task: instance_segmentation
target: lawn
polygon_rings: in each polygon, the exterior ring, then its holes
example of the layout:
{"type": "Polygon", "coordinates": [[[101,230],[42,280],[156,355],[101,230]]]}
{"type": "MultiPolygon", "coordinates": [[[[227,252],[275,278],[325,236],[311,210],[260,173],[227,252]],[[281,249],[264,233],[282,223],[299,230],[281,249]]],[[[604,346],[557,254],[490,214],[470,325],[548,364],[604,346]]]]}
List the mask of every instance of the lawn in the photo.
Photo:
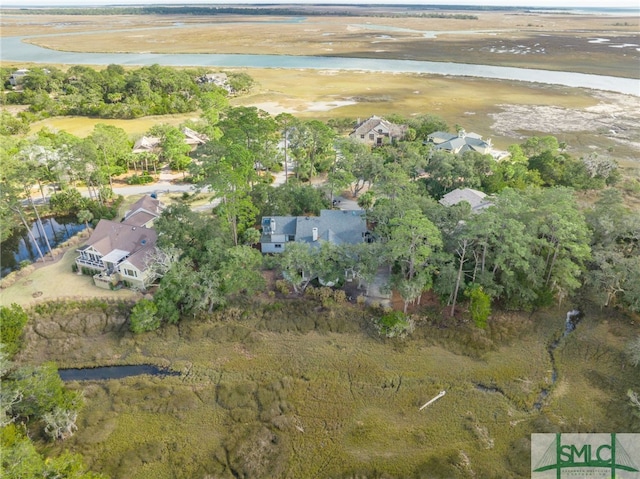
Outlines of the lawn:
{"type": "Polygon", "coordinates": [[[24,275],[17,274],[17,280],[11,285],[0,290],[0,305],[7,306],[15,302],[24,307],[35,303],[60,299],[116,298],[125,299],[136,298],[137,294],[129,290],[112,291],[98,288],[94,285],[92,277],[88,276],[78,275],[72,271],[72,265],[78,255],[75,250],[79,243],[75,240],[70,242],[73,244],[56,250],[56,259],[54,263],[49,255],[44,263],[39,262],[29,267],[24,275]]]}

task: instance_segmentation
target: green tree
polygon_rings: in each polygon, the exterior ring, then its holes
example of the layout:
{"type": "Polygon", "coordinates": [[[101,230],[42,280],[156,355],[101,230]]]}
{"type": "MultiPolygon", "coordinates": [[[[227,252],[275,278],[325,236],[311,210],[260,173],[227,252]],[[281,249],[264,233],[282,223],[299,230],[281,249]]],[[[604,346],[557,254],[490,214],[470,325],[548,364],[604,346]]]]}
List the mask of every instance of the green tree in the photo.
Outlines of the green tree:
{"type": "Polygon", "coordinates": [[[160,137],[161,158],[164,162],[168,163],[171,169],[185,173],[191,163],[191,159],[189,155],[191,148],[185,141],[185,134],[176,127],[169,125],[157,125],[149,132],[160,137]]]}
{"type": "Polygon", "coordinates": [[[616,305],[635,311],[640,311],[640,213],[626,208],[621,191],[614,189],[603,190],[600,198],[586,215],[588,225],[592,233],[591,249],[593,253],[591,261],[588,266],[585,283],[587,293],[604,306],[616,305]]]}
{"type": "Polygon", "coordinates": [[[259,251],[249,246],[240,245],[229,248],[226,252],[220,266],[221,292],[224,297],[225,304],[231,298],[241,293],[250,296],[263,289],[265,285],[265,281],[260,271],[262,263],[262,257],[259,251]]]}
{"type": "Polygon", "coordinates": [[[88,471],[80,455],[70,453],[66,451],[58,456],[44,457],[38,453],[33,443],[25,432],[18,425],[10,425],[0,430],[0,450],[2,450],[2,460],[0,464],[0,473],[4,479],[49,478],[72,479],[106,479],[106,476],[88,471]]]}
{"type": "Polygon", "coordinates": [[[276,116],[275,119],[276,124],[280,132],[282,139],[283,149],[282,147],[285,173],[285,183],[287,183],[290,169],[289,168],[289,137],[295,129],[298,121],[294,116],[288,113],[281,113],[276,116]]]}
{"type": "Polygon", "coordinates": [[[303,243],[291,242],[287,244],[284,252],[276,256],[276,260],[279,267],[285,280],[291,284],[297,293],[303,292],[311,281],[317,277],[318,265],[318,256],[307,243],[303,243]]]}
{"type": "Polygon", "coordinates": [[[289,137],[290,143],[290,150],[296,161],[296,177],[302,180],[310,181],[319,172],[325,172],[329,170],[335,155],[333,146],[335,137],[334,131],[324,123],[318,120],[310,120],[299,123],[294,129],[289,137]]]}
{"type": "Polygon", "coordinates": [[[88,138],[94,146],[97,156],[97,164],[109,181],[109,185],[112,190],[113,187],[112,176],[126,172],[126,160],[127,156],[131,150],[131,143],[125,130],[111,125],[101,124],[96,124],[92,132],[88,138]]]}
{"type": "Polygon", "coordinates": [[[16,369],[9,377],[8,387],[20,392],[22,399],[13,406],[11,413],[15,416],[28,420],[43,419],[46,414],[51,413],[58,409],[66,411],[74,411],[79,409],[82,401],[79,393],[65,389],[64,384],[58,374],[57,367],[52,363],[46,363],[38,367],[26,366],[16,369]]]}
{"type": "Polygon", "coordinates": [[[225,218],[233,244],[237,245],[245,230],[253,226],[258,210],[253,204],[249,195],[251,182],[256,178],[251,152],[242,144],[227,145],[219,142],[211,142],[197,151],[198,164],[193,168],[194,175],[199,179],[199,186],[209,188],[220,201],[215,211],[220,217],[225,218]]]}
{"type": "Polygon", "coordinates": [[[266,112],[255,107],[237,107],[228,109],[220,123],[220,127],[223,133],[220,142],[230,148],[242,144],[249,154],[250,163],[252,167],[264,169],[270,171],[276,165],[278,157],[277,150],[279,135],[277,122],[266,112]]]}
{"type": "Polygon", "coordinates": [[[418,210],[413,209],[405,212],[402,216],[391,221],[391,234],[385,248],[389,259],[395,266],[395,272],[392,277],[392,281],[398,289],[404,300],[405,313],[409,302],[419,299],[422,292],[431,288],[432,282],[433,265],[431,261],[434,253],[442,247],[442,237],[435,225],[418,210]]]}

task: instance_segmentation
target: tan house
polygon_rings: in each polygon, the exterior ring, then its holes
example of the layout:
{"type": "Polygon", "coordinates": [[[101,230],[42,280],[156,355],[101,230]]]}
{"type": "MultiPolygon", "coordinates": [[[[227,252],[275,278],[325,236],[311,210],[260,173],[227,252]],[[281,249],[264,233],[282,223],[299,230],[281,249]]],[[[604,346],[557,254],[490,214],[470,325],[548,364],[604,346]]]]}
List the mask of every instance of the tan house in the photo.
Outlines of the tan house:
{"type": "Polygon", "coordinates": [[[350,133],[350,137],[373,146],[381,146],[385,144],[394,143],[404,137],[408,129],[407,125],[398,125],[387,121],[377,116],[373,116],[363,122],[359,122],[355,129],[350,133]]]}
{"type": "Polygon", "coordinates": [[[157,237],[155,230],[102,219],[97,225],[87,243],[75,251],[81,254],[76,260],[78,274],[89,274],[93,275],[95,285],[105,289],[115,289],[122,284],[135,289],[144,290],[157,279],[151,264],[151,255],[155,252],[157,237]]]}
{"type": "Polygon", "coordinates": [[[75,262],[78,273],[92,275],[96,286],[106,289],[114,289],[123,286],[145,291],[158,277],[153,266],[153,255],[156,250],[157,234],[155,230],[149,227],[165,207],[160,201],[149,196],[145,196],[132,205],[122,222],[100,220],[86,244],[76,250],[79,254],[75,262]]]}
{"type": "Polygon", "coordinates": [[[142,136],[135,143],[133,149],[133,153],[159,153],[161,150],[161,139],[157,137],[142,136]]]}
{"type": "Polygon", "coordinates": [[[202,145],[209,141],[208,136],[197,132],[187,127],[183,127],[181,131],[185,136],[185,143],[191,146],[193,151],[197,146],[202,145]]]}

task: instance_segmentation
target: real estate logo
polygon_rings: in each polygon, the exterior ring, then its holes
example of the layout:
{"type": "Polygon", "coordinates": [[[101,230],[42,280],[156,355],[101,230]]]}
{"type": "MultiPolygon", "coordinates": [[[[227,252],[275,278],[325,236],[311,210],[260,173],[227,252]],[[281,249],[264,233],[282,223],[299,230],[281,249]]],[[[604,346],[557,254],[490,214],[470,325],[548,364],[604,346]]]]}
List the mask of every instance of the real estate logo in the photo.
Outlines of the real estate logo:
{"type": "Polygon", "coordinates": [[[532,434],[531,441],[531,479],[577,479],[581,478],[598,479],[640,479],[640,469],[637,465],[640,461],[640,434],[579,434],[575,433],[559,434],[532,434]]]}

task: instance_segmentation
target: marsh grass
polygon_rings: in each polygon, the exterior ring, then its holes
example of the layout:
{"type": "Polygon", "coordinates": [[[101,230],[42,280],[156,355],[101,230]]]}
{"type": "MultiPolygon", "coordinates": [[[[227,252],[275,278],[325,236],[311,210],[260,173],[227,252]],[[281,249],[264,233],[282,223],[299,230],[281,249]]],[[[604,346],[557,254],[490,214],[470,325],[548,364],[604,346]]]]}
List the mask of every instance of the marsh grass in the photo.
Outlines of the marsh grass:
{"type": "MultiPolygon", "coordinates": [[[[487,329],[478,333],[469,324],[446,325],[430,319],[418,320],[415,334],[403,340],[380,338],[370,326],[370,317],[380,311],[342,303],[323,305],[321,299],[263,299],[236,305],[204,318],[187,320],[156,332],[134,335],[125,328],[105,331],[74,343],[73,351],[51,348],[52,340],[30,335],[27,351],[42,351],[65,366],[136,363],[161,364],[181,373],[180,377],[139,377],[113,381],[69,383],[85,393],[86,405],[79,417],[79,433],[54,449],[65,447],[82,453],[93,468],[117,478],[281,477],[527,477],[529,473],[529,433],[551,431],[638,430],[625,406],[627,388],[640,386],[632,368],[620,369],[624,359],[624,338],[637,333],[637,326],[611,312],[589,311],[574,333],[562,339],[554,353],[559,380],[552,385],[548,345],[563,332],[565,309],[557,309],[531,315],[507,314],[494,316],[487,329]],[[443,389],[447,394],[421,412],[418,408],[443,389]],[[550,391],[539,411],[533,407],[543,388],[550,391]]],[[[88,307],[86,312],[69,309],[47,316],[67,325],[66,314],[100,318],[88,307]]],[[[111,305],[106,313],[98,303],[92,310],[115,315],[118,307],[111,305]]]]}

